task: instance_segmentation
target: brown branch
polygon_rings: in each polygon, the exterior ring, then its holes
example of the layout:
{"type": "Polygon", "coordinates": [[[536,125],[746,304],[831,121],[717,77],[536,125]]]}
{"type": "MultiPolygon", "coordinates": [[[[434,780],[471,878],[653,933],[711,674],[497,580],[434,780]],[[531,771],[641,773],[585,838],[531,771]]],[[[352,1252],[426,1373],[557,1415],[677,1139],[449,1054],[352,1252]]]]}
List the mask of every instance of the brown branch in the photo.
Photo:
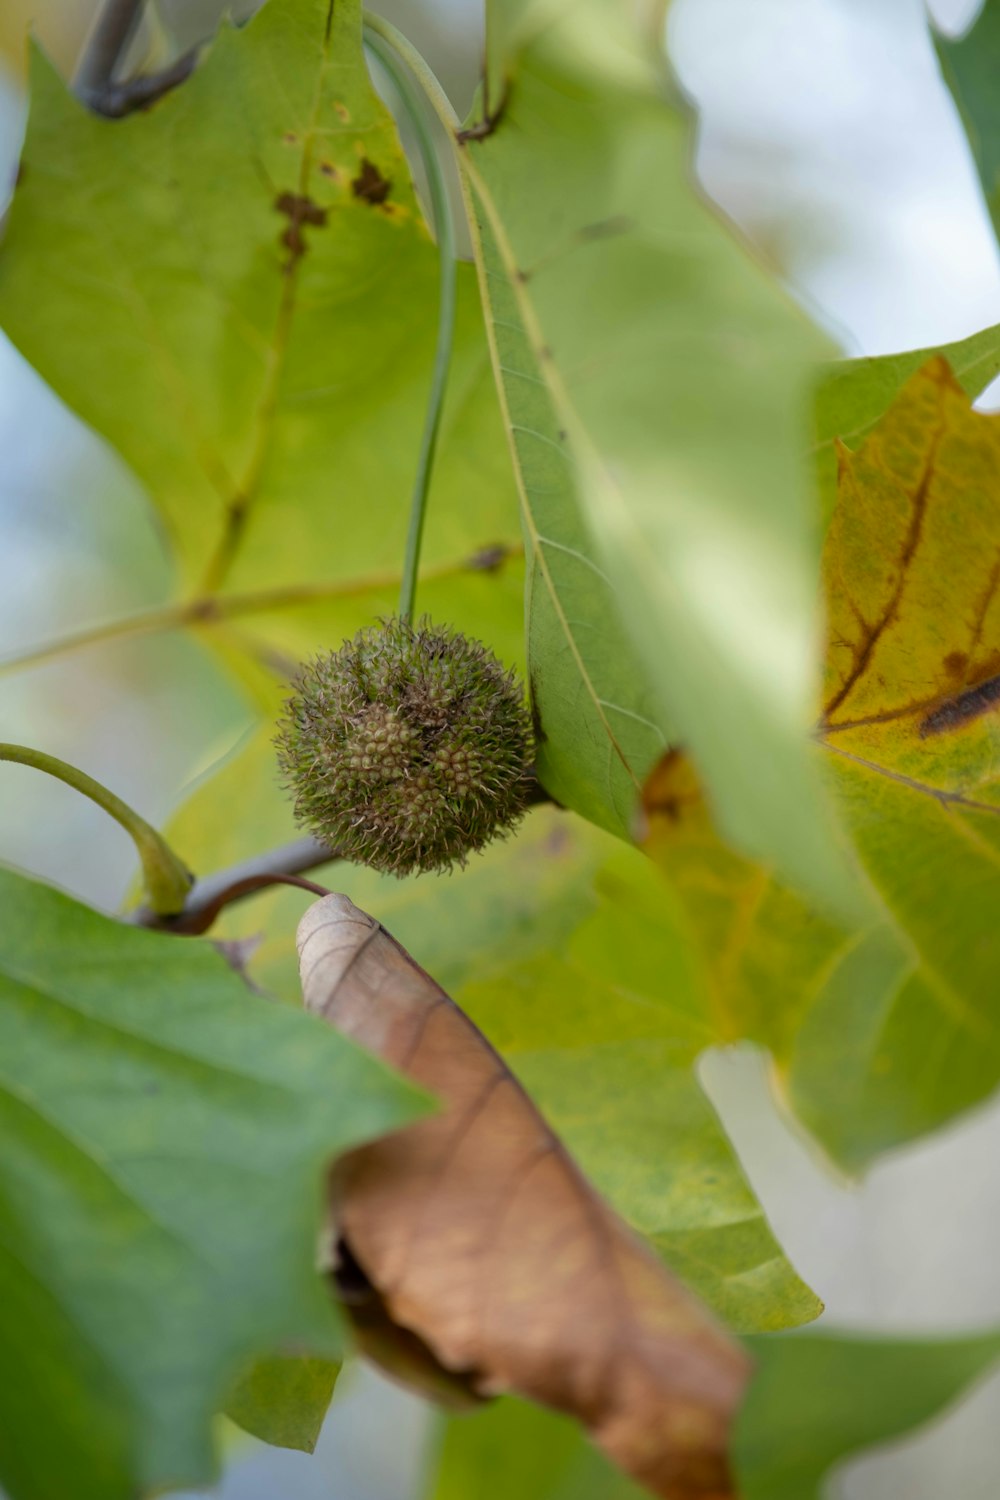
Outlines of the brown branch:
{"type": "Polygon", "coordinates": [[[307,836],[246,860],[195,882],[188,895],[183,911],[174,917],[163,917],[143,906],[130,913],[127,920],[133,924],[179,935],[199,935],[207,932],[224,908],[274,884],[292,884],[320,895],[329,893],[324,888],[299,878],[304,872],[339,859],[340,855],[315,839],[307,836]]]}
{"type": "MultiPolygon", "coordinates": [[[[326,889],[300,877],[307,871],[344,858],[339,852],[311,837],[305,836],[196,881],[189,891],[183,911],[173,917],[164,917],[143,906],[129,913],[126,920],[132,924],[184,936],[202,935],[208,931],[225,907],[245,899],[274,884],[293,885],[322,896],[329,894],[326,889]]],[[[558,806],[533,774],[526,801],[528,807],[549,803],[558,806]]]]}
{"type": "Polygon", "coordinates": [[[140,22],[144,0],[103,0],[73,81],[74,90],[82,102],[95,112],[116,119],[149,105],[187,78],[196,64],[199,49],[195,49],[171,62],[159,72],[118,81],[115,76],[128,46],[140,22]]]}

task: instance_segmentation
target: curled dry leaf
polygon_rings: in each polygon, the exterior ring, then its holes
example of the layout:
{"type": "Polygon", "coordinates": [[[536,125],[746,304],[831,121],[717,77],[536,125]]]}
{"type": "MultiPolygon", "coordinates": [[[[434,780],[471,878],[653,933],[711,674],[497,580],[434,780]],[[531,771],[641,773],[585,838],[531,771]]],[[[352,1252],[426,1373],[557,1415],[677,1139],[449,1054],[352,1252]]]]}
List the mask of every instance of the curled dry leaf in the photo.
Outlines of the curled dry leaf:
{"type": "Polygon", "coordinates": [[[434,1093],[444,1106],[438,1114],[341,1158],[333,1177],[333,1217],[350,1273],[373,1289],[381,1321],[455,1384],[482,1398],[510,1390],[576,1416],[612,1459],[655,1493],[671,1500],[721,1500],[734,1494],[726,1453],[729,1430],[748,1378],[748,1358],[591,1187],[499,1056],[454,1003],[379,924],[339,894],[318,901],[304,916],[297,935],[306,1006],[434,1093]]]}

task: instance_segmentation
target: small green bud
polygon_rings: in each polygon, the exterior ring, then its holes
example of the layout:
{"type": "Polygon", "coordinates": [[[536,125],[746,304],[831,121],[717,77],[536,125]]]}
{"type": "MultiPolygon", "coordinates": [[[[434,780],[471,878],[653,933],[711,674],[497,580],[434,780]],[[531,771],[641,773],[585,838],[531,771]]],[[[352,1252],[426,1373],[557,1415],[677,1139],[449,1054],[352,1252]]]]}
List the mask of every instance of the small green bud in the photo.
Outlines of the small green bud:
{"type": "Polygon", "coordinates": [[[415,627],[396,617],[361,632],[338,651],[320,656],[302,666],[279,724],[276,741],[279,765],[294,799],[296,820],[348,859],[394,875],[445,869],[515,827],[525,809],[532,747],[530,721],[520,684],[482,644],[424,619],[415,627]]]}

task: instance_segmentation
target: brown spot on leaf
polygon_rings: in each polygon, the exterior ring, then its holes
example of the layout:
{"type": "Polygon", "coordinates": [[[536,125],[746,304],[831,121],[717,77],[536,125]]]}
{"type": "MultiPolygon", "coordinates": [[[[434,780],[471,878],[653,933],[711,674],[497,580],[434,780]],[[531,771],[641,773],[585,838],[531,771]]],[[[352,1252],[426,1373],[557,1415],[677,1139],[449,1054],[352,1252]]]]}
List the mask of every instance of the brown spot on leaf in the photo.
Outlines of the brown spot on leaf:
{"type": "Polygon", "coordinates": [[[535,745],[539,747],[545,743],[548,737],[543,725],[539,708],[536,677],[533,671],[530,676],[529,691],[530,707],[535,745]]]}
{"type": "Polygon", "coordinates": [[[466,565],[470,570],[494,573],[500,569],[510,554],[510,549],[504,544],[500,543],[486,546],[480,549],[470,557],[466,565]]]}
{"type": "Polygon", "coordinates": [[[290,251],[284,269],[289,272],[306,251],[305,227],[319,228],[327,223],[327,211],[306,195],[285,191],[275,199],[274,207],[288,218],[289,223],[281,238],[281,243],[290,251]]]}
{"type": "Polygon", "coordinates": [[[381,171],[365,156],[361,163],[359,175],[351,183],[354,196],[371,205],[380,205],[385,202],[391,189],[391,182],[382,176],[381,171]]]}
{"type": "Polygon", "coordinates": [[[503,95],[495,110],[490,107],[488,95],[488,77],[483,78],[483,118],[471,126],[460,130],[456,134],[456,139],[461,146],[471,141],[480,141],[492,134],[502,118],[507,102],[507,87],[505,86],[503,95]]]}
{"type": "Polygon", "coordinates": [[[686,811],[689,815],[694,811],[704,813],[704,797],[692,763],[682,750],[670,747],[663,754],[650,773],[643,787],[642,801],[636,833],[638,841],[645,844],[657,827],[662,830],[666,824],[672,826],[680,823],[686,811]]]}
{"type": "Polygon", "coordinates": [[[959,651],[954,651],[947,654],[943,661],[944,670],[951,676],[961,679],[964,675],[968,662],[966,653],[959,651]]]}
{"type": "Polygon", "coordinates": [[[293,145],[297,144],[298,138],[296,134],[291,131],[286,131],[283,137],[283,142],[288,145],[293,145]]]}
{"type": "Polygon", "coordinates": [[[319,165],[319,170],[322,175],[332,180],[338,180],[340,176],[340,172],[336,165],[328,161],[321,161],[319,165]]]}
{"type": "Polygon", "coordinates": [[[349,110],[342,101],[335,101],[333,107],[335,112],[341,121],[345,123],[349,122],[351,118],[349,110]]]}
{"type": "Polygon", "coordinates": [[[927,715],[919,725],[919,734],[922,739],[953,729],[980,717],[1000,703],[1000,676],[995,676],[955,696],[927,715]]]}
{"type": "Polygon", "coordinates": [[[578,237],[583,240],[589,241],[615,237],[629,232],[635,228],[635,220],[625,215],[615,215],[582,227],[578,232],[578,237]]]}
{"type": "Polygon", "coordinates": [[[564,822],[560,821],[552,828],[543,845],[546,854],[554,858],[559,858],[570,853],[575,845],[568,826],[564,822]]]}

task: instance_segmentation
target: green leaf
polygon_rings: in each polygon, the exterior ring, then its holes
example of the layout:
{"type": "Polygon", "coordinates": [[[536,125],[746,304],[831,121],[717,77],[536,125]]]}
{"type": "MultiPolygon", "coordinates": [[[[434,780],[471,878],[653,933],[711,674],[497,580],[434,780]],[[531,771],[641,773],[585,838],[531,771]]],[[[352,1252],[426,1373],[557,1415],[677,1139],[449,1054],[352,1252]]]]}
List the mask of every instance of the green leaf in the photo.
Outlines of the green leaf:
{"type": "MultiPolygon", "coordinates": [[[[462,154],[477,217],[486,230],[479,251],[490,298],[518,314],[497,353],[509,400],[528,415],[523,441],[552,452],[551,411],[566,434],[581,519],[571,514],[564,544],[590,531],[597,549],[586,555],[609,577],[660,708],[650,718],[691,744],[727,835],[790,871],[795,880],[852,905],[802,731],[812,706],[815,673],[814,526],[803,451],[813,364],[825,344],[704,203],[691,181],[689,121],[667,86],[643,28],[614,0],[552,5],[496,0],[490,7],[494,73],[510,82],[486,136],[468,138],[462,154]],[[537,420],[524,392],[534,379],[544,382],[537,420]]],[[[549,630],[537,674],[551,676],[550,692],[575,703],[589,690],[572,651],[549,630]]],[[[607,767],[616,749],[604,730],[598,742],[607,767]]],[[[630,694],[637,679],[630,665],[623,676],[630,694]]],[[[580,592],[586,563],[577,565],[575,588],[580,592]]],[[[565,480],[554,503],[565,512],[565,480]]]]}
{"type": "Polygon", "coordinates": [[[0,282],[0,317],[13,340],[70,405],[112,442],[147,486],[189,577],[215,588],[236,560],[240,584],[278,584],[272,551],[276,529],[293,524],[316,577],[337,546],[341,577],[375,561],[343,519],[361,506],[376,507],[393,544],[403,532],[402,496],[419,433],[417,409],[400,423],[399,404],[409,382],[424,376],[434,331],[433,248],[422,226],[395,131],[371,89],[360,51],[360,6],[349,1],[331,11],[327,0],[282,0],[264,8],[241,35],[225,26],[192,79],[146,114],[111,123],[82,109],[40,55],[35,57],[23,181],[12,211],[0,282]],[[368,201],[355,187],[366,159],[389,186],[384,202],[368,201]],[[385,483],[389,442],[396,454],[392,483],[385,483]],[[344,468],[366,483],[343,484],[344,468]]]}
{"type": "Polygon", "coordinates": [[[954,98],[966,131],[994,228],[1000,236],[1000,109],[995,86],[997,66],[1000,61],[1000,4],[995,0],[986,0],[974,23],[962,37],[954,39],[935,34],[934,39],[943,74],[954,98]]]}
{"type": "Polygon", "coordinates": [[[758,1364],[734,1436],[734,1457],[743,1500],[819,1500],[824,1475],[847,1457],[898,1436],[927,1421],[955,1399],[1000,1358],[1000,1335],[994,1333],[957,1339],[871,1339],[814,1334],[793,1338],[751,1339],[750,1348],[758,1364]]]}
{"type": "MultiPolygon", "coordinates": [[[[160,629],[192,628],[237,671],[240,654],[288,667],[319,648],[332,646],[396,605],[411,489],[431,371],[437,314],[437,255],[416,201],[393,121],[372,88],[364,61],[358,0],[273,0],[243,29],[225,26],[190,80],[146,111],[113,123],[85,113],[41,57],[36,55],[22,174],[0,255],[0,321],[14,342],[67,403],[119,451],[145,485],[178,568],[181,596],[176,604],[100,633],[102,639],[160,629]],[[390,184],[382,203],[362,191],[365,160],[390,184]]],[[[484,637],[508,662],[521,658],[523,630],[516,495],[495,394],[472,267],[460,266],[455,352],[430,503],[419,606],[484,637]]]]}
{"type": "Polygon", "coordinates": [[[448,1421],[443,1427],[440,1455],[424,1500],[507,1500],[516,1495],[519,1500],[642,1500],[648,1492],[639,1489],[588,1443],[579,1426],[568,1418],[512,1398],[502,1398],[476,1413],[448,1421]]]}
{"type": "MultiPolygon", "coordinates": [[[[839,1463],[917,1428],[958,1398],[1000,1358],[1000,1334],[950,1339],[873,1339],[810,1333],[790,1338],[761,1337],[747,1340],[757,1367],[734,1433],[734,1459],[742,1500],[820,1500],[826,1477],[839,1463]]],[[[591,1448],[576,1425],[552,1413],[505,1398],[479,1413],[448,1421],[426,1500],[505,1500],[512,1495],[534,1500],[636,1500],[641,1493],[591,1448]]]]}
{"type": "Polygon", "coordinates": [[[860,933],[841,935],[817,981],[787,1062],[787,1096],[798,1114],[837,1163],[849,1173],[860,1173],[882,1154],[932,1131],[986,1097],[1000,1078],[996,1044],[983,1044],[981,1030],[964,1024],[959,1007],[945,1003],[909,945],[887,924],[860,933]]]}
{"type": "Polygon", "coordinates": [[[269,1444],[313,1453],[333,1394],[340,1368],[339,1364],[323,1358],[306,1356],[270,1355],[255,1361],[238,1380],[226,1403],[226,1415],[250,1434],[269,1444]]]}
{"type": "Polygon", "coordinates": [[[665,736],[641,661],[624,632],[612,582],[598,562],[581,513],[571,453],[525,329],[512,284],[505,273],[489,223],[482,217],[477,228],[484,273],[482,285],[497,373],[521,495],[527,567],[526,615],[529,671],[539,736],[536,764],[540,779],[557,800],[611,831],[630,836],[636,798],[642,778],[665,745],[665,736]]]}
{"type": "Polygon", "coordinates": [[[420,1106],[412,1090],[322,1025],[252,995],[208,943],[153,934],[110,920],[43,886],[0,869],[4,921],[0,935],[0,1294],[4,1309],[0,1347],[0,1480],[15,1500],[47,1500],[55,1494],[110,1500],[151,1488],[203,1484],[214,1476],[209,1418],[252,1357],[280,1348],[336,1357],[342,1343],[329,1298],[314,1266],[323,1168],[332,1155],[411,1118],[420,1106]]]}
{"type": "Polygon", "coordinates": [[[956,1022],[955,1008],[940,1005],[911,945],[885,917],[861,928],[846,928],[819,914],[769,871],[728,849],[714,829],[689,766],[676,759],[658,771],[646,794],[650,822],[645,847],[666,873],[684,911],[707,976],[710,1009],[724,1041],[751,1040],[771,1051],[773,1086],[839,1168],[849,1174],[862,1173],[882,1152],[925,1134],[977,1101],[996,1081],[994,1048],[956,1022]]]}

